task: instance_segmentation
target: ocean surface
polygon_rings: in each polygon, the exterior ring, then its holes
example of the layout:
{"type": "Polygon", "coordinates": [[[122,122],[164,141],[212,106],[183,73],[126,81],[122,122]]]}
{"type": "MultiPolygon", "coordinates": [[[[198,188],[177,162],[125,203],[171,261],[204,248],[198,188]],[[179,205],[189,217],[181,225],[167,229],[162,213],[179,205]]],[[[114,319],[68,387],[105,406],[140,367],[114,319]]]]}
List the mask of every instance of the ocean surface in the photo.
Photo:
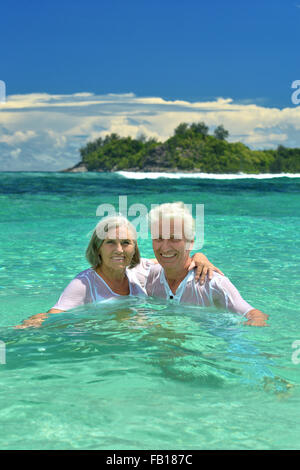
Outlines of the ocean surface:
{"type": "MultiPolygon", "coordinates": [[[[300,270],[300,178],[291,176],[233,176],[128,174],[123,172],[118,174],[14,173],[0,173],[0,210],[1,216],[0,251],[0,449],[155,449],[159,450],[228,449],[300,449],[300,310],[299,306],[300,270]],[[129,209],[134,204],[142,204],[150,210],[151,205],[166,202],[182,201],[194,208],[199,204],[204,204],[204,243],[201,249],[211,261],[225,273],[250,304],[270,315],[267,327],[247,327],[240,316],[216,309],[177,305],[156,299],[131,297],[82,307],[48,318],[40,328],[14,329],[27,317],[49,309],[55,304],[62,291],[77,273],[89,267],[84,256],[91,232],[99,219],[99,205],[109,204],[118,210],[121,195],[125,196],[129,209]]],[[[151,238],[138,240],[142,256],[153,258],[151,238]]]]}

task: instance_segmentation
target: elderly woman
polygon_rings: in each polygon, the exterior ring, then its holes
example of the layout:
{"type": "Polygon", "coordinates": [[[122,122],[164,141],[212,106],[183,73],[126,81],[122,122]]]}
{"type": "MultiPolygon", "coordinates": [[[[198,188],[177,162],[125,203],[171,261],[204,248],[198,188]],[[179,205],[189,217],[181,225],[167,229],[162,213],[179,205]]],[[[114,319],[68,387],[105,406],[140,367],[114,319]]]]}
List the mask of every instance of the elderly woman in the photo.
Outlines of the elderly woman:
{"type": "MultiPolygon", "coordinates": [[[[97,225],[93,233],[86,251],[86,257],[91,267],[77,274],[64,290],[57,302],[47,313],[40,313],[31,317],[16,328],[25,328],[31,326],[39,327],[49,313],[59,313],[86,304],[123,296],[146,296],[145,284],[151,266],[156,263],[156,260],[141,259],[136,239],[137,237],[134,226],[123,216],[104,218],[97,225]]],[[[203,282],[207,273],[211,279],[214,270],[222,274],[220,270],[211,264],[203,254],[197,253],[189,268],[192,269],[197,266],[196,278],[203,282]]]]}

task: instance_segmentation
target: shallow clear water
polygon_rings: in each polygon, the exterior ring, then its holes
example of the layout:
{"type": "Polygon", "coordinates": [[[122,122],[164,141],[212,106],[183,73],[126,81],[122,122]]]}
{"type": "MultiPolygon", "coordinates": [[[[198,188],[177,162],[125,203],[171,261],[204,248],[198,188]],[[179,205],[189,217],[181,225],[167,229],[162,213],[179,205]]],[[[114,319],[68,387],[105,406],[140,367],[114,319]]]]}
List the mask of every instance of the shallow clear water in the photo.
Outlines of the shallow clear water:
{"type": "MultiPolygon", "coordinates": [[[[174,179],[133,179],[113,174],[2,173],[0,177],[0,201],[1,221],[0,244],[0,340],[5,344],[6,364],[0,364],[1,387],[0,394],[0,449],[298,449],[300,441],[300,362],[292,343],[300,338],[299,292],[300,224],[300,179],[289,178],[225,180],[188,178],[174,179]],[[14,326],[31,315],[51,308],[68,282],[79,272],[88,267],[84,254],[90,233],[97,221],[96,210],[99,204],[110,203],[118,207],[118,195],[128,195],[128,205],[135,203],[151,204],[181,200],[188,204],[205,204],[205,242],[202,250],[231,280],[249,303],[269,314],[269,328],[246,327],[238,316],[226,312],[195,307],[178,306],[155,299],[130,298],[82,307],[47,319],[40,329],[15,330],[14,326]]],[[[143,257],[153,257],[150,240],[139,240],[143,257]]]]}

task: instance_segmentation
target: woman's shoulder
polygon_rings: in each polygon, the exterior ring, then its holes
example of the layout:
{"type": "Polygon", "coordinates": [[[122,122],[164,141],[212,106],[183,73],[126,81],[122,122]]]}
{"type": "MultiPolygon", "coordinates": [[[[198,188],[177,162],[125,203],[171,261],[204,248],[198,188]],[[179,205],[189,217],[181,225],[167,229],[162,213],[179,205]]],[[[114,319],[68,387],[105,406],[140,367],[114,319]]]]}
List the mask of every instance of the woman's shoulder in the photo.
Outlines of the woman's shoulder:
{"type": "Polygon", "coordinates": [[[96,274],[94,269],[90,267],[80,272],[75,276],[73,280],[79,279],[78,280],[90,279],[96,276],[94,275],[96,274]]]}

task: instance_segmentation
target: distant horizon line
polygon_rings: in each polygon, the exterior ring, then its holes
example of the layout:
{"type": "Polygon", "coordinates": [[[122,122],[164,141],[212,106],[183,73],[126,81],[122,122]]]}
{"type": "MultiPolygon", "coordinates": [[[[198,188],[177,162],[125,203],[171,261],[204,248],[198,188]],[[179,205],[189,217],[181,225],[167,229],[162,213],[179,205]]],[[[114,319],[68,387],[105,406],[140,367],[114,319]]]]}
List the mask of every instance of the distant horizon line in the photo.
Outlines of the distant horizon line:
{"type": "Polygon", "coordinates": [[[193,178],[202,177],[203,180],[207,174],[208,179],[267,179],[288,177],[289,178],[300,178],[300,173],[244,173],[241,172],[237,173],[215,173],[193,172],[146,172],[140,171],[136,172],[128,171],[100,172],[95,171],[79,172],[71,173],[73,172],[67,172],[60,170],[51,171],[41,170],[0,170],[0,173],[62,173],[68,175],[76,175],[95,174],[99,175],[108,174],[117,174],[128,178],[141,179],[145,178],[154,179],[161,177],[173,178],[193,178]],[[135,175],[138,175],[142,178],[135,178],[135,175]]]}

